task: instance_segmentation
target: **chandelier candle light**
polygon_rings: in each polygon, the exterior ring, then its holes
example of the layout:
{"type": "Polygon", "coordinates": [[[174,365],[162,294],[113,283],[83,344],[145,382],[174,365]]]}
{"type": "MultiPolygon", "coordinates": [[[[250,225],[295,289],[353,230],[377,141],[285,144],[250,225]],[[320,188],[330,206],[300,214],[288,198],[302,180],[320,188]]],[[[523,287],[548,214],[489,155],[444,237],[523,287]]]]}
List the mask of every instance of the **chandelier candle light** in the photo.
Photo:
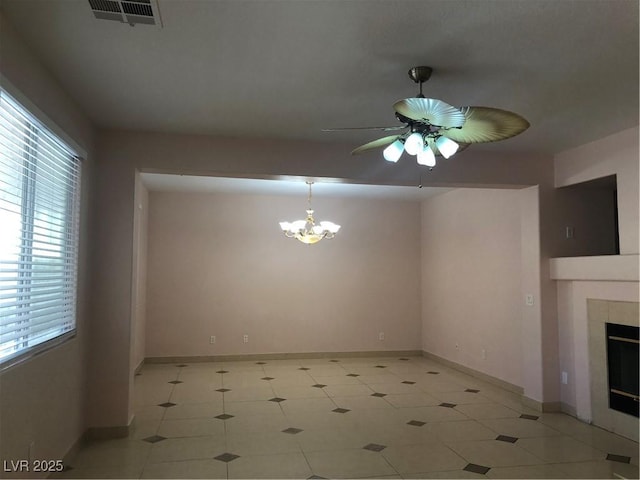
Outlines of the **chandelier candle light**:
{"type": "Polygon", "coordinates": [[[341,226],[329,221],[321,221],[317,226],[313,217],[314,210],[311,207],[312,186],[313,182],[306,182],[309,187],[307,215],[306,220],[298,220],[291,222],[280,222],[280,226],[287,238],[295,238],[303,243],[310,245],[316,243],[325,238],[329,239],[334,238],[336,234],[339,230],[341,226]]]}

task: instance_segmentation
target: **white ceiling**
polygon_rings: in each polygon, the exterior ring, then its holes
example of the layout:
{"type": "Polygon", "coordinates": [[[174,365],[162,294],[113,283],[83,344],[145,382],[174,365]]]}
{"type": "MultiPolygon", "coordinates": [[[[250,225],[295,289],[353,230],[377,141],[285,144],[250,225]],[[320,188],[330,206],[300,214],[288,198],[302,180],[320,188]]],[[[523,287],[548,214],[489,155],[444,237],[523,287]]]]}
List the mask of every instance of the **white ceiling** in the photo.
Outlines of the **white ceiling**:
{"type": "MultiPolygon", "coordinates": [[[[308,195],[308,187],[304,183],[306,179],[249,179],[218,177],[186,176],[148,173],[141,173],[142,181],[149,191],[187,192],[194,193],[224,193],[268,195],[288,195],[297,196],[303,199],[308,195]]],[[[323,179],[312,184],[312,193],[314,197],[343,197],[416,201],[423,200],[431,196],[449,191],[452,189],[431,187],[428,188],[355,184],[351,184],[323,179]]]]}
{"type": "Polygon", "coordinates": [[[470,147],[479,150],[554,153],[638,125],[638,1],[634,0],[339,0],[157,0],[164,28],[127,24],[95,19],[86,0],[1,0],[3,14],[70,95],[97,126],[121,129],[340,142],[354,147],[384,135],[374,132],[323,133],[322,128],[395,125],[392,104],[399,99],[416,95],[417,87],[405,74],[412,65],[432,65],[435,74],[425,86],[425,95],[459,106],[476,105],[509,109],[527,118],[532,125],[524,134],[506,141],[470,147]]]}

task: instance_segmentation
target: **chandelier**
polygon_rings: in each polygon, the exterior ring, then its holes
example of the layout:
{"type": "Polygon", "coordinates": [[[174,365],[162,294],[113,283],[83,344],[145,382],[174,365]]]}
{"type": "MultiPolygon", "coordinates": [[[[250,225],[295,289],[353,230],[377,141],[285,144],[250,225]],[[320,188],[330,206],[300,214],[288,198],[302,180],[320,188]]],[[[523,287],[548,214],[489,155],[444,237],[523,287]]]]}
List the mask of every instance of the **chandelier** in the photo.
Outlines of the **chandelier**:
{"type": "Polygon", "coordinates": [[[314,210],[311,207],[312,186],[313,182],[306,182],[309,187],[307,215],[306,220],[298,220],[291,222],[280,222],[280,226],[287,238],[294,238],[306,244],[314,244],[325,238],[329,239],[334,238],[336,234],[339,230],[341,226],[329,221],[321,221],[317,226],[313,217],[314,210]]]}

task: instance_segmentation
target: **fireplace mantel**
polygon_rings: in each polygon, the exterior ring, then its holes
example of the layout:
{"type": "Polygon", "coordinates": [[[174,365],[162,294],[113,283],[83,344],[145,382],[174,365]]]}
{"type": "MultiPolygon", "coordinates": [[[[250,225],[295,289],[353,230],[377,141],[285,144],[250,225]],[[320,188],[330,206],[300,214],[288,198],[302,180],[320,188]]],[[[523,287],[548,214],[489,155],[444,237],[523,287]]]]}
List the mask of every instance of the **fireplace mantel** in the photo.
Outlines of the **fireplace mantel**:
{"type": "Polygon", "coordinates": [[[552,280],[567,281],[611,281],[638,282],[640,279],[640,255],[636,254],[631,254],[627,255],[618,255],[596,256],[550,258],[550,276],[552,280]]]}

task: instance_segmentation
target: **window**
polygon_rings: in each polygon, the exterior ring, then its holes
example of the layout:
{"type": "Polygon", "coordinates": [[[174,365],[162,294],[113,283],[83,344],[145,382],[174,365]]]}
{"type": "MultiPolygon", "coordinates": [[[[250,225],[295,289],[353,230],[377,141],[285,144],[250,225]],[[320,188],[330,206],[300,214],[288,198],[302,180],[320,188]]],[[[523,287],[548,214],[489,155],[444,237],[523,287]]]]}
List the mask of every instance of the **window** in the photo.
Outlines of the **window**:
{"type": "Polygon", "coordinates": [[[62,341],[75,334],[76,322],[77,274],[80,174],[80,159],[39,121],[8,95],[4,90],[0,90],[0,363],[5,367],[62,341]]]}

